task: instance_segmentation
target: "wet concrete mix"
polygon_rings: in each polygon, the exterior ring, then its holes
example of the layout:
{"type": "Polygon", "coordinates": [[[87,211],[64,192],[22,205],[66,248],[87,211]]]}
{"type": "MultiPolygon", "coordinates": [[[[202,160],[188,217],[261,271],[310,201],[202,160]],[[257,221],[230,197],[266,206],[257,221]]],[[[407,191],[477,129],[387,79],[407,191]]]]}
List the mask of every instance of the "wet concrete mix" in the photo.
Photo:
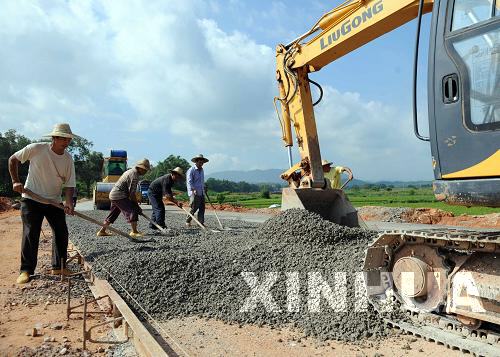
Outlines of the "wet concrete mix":
{"type": "MultiPolygon", "coordinates": [[[[363,309],[357,309],[355,273],[361,271],[366,248],[377,237],[375,232],[354,228],[343,227],[324,220],[318,214],[296,209],[281,213],[260,225],[236,220],[224,220],[233,230],[203,233],[198,228],[184,228],[184,215],[167,213],[168,236],[153,234],[144,219],[140,221],[139,228],[155,241],[144,243],[133,243],[119,236],[96,237],[97,227],[75,217],[68,218],[71,240],[92,264],[97,275],[108,279],[117,291],[140,313],[135,300],[153,317],[164,320],[175,317],[194,316],[219,319],[228,323],[265,325],[273,327],[292,326],[305,334],[323,340],[358,341],[363,338],[383,336],[387,333],[381,318],[370,305],[363,309]],[[345,272],[345,290],[338,272],[345,272]]],[[[130,227],[121,216],[113,226],[128,232],[130,227]]],[[[87,213],[97,219],[102,220],[107,212],[96,211],[87,213]]],[[[216,227],[216,221],[208,217],[207,226],[216,227]]]]}

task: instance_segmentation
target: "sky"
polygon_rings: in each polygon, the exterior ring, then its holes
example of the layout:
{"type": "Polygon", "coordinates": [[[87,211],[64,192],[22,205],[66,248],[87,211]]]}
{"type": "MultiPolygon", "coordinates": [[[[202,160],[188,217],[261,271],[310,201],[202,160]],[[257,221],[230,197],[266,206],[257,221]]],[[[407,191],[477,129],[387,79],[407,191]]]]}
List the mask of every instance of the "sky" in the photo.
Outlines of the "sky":
{"type": "MultiPolygon", "coordinates": [[[[205,167],[207,174],[218,171],[284,168],[288,166],[287,150],[282,145],[280,128],[273,106],[273,97],[278,94],[275,79],[275,48],[278,43],[287,43],[309,29],[321,15],[342,1],[194,0],[53,1],[41,0],[0,0],[0,132],[13,129],[34,140],[49,132],[56,122],[69,122],[74,132],[93,142],[93,149],[107,154],[112,149],[127,149],[131,162],[147,157],[154,163],[174,154],[188,159],[201,153],[211,160],[205,167]]],[[[413,21],[334,62],[311,76],[325,91],[324,99],[315,109],[322,157],[352,169],[356,178],[367,180],[432,180],[430,145],[417,140],[413,134],[411,98],[414,37],[417,23],[413,21]]],[[[426,77],[429,15],[425,16],[423,24],[419,73],[419,104],[420,126],[427,132],[425,87],[426,77]]],[[[299,160],[298,149],[293,147],[294,159],[299,160]]]]}

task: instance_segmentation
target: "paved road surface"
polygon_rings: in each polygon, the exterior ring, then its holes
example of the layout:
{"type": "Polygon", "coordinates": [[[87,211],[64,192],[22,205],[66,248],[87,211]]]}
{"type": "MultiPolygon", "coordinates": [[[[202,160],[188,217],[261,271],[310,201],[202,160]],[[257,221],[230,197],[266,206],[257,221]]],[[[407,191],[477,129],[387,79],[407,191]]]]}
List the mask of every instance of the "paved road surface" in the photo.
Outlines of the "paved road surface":
{"type": "MultiPolygon", "coordinates": [[[[399,223],[375,221],[367,221],[365,222],[369,229],[380,231],[400,229],[405,230],[411,230],[435,228],[446,228],[469,229],[469,228],[438,225],[415,224],[409,223],[399,223]]],[[[226,219],[242,220],[250,222],[261,223],[272,216],[268,214],[249,212],[239,212],[217,211],[218,215],[221,220],[226,219]]],[[[86,201],[77,203],[77,210],[84,211],[93,210],[93,205],[92,201],[86,201]]],[[[181,210],[173,206],[166,206],[166,211],[173,213],[185,214],[181,210]]],[[[140,205],[144,211],[151,210],[151,205],[140,205]]],[[[210,216],[214,215],[213,211],[207,209],[206,215],[210,216]]],[[[494,231],[494,229],[475,229],[473,230],[490,231],[494,231]]]]}

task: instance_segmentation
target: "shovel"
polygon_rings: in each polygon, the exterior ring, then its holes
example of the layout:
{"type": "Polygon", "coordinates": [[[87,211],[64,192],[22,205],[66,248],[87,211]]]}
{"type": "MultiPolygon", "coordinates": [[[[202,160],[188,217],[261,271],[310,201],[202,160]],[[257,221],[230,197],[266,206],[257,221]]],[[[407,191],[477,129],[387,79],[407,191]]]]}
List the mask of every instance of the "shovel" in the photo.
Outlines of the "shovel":
{"type": "Polygon", "coordinates": [[[146,219],[152,224],[160,230],[164,235],[168,235],[168,234],[167,230],[162,227],[155,222],[149,217],[143,213],[141,211],[140,215],[146,219]]]}
{"type": "Polygon", "coordinates": [[[206,231],[207,229],[204,225],[199,222],[192,214],[183,207],[177,206],[178,207],[188,214],[200,227],[202,230],[206,231]]]}
{"type": "MultiPolygon", "coordinates": [[[[206,232],[207,230],[207,228],[196,219],[189,211],[182,207],[178,206],[176,207],[178,207],[184,211],[186,213],[199,225],[202,230],[206,232]]],[[[220,233],[220,231],[212,229],[211,228],[211,232],[218,233],[220,233]]]]}
{"type": "Polygon", "coordinates": [[[205,192],[205,194],[209,203],[214,211],[215,216],[218,222],[221,229],[224,230],[232,230],[229,228],[224,228],[216,212],[216,210],[214,206],[209,197],[208,192],[205,192]]]}
{"type": "MultiPolygon", "coordinates": [[[[63,210],[65,208],[57,202],[46,199],[32,192],[31,190],[24,188],[23,191],[32,197],[43,203],[51,205],[55,207],[63,210]]],[[[140,242],[149,242],[153,240],[142,240],[131,238],[128,234],[110,226],[107,227],[110,231],[126,238],[130,241],[135,243],[140,242]]],[[[103,227],[105,226],[102,223],[80,212],[74,211],[74,215],[85,220],[100,226],[103,227]]]]}

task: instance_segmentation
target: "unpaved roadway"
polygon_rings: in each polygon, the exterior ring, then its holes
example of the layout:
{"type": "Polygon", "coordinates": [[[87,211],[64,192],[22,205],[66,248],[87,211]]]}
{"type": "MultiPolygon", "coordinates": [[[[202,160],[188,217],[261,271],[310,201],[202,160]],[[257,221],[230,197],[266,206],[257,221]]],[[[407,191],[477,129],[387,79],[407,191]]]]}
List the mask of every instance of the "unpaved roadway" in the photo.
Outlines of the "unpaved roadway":
{"type": "MultiPolygon", "coordinates": [[[[66,320],[66,306],[67,284],[61,282],[59,277],[49,275],[51,242],[52,237],[50,227],[44,222],[40,244],[37,276],[27,284],[20,286],[15,284],[19,267],[22,225],[18,210],[0,213],[0,356],[85,356],[82,347],[82,338],[83,334],[82,315],[73,315],[70,320],[66,320]],[[32,333],[35,328],[37,333],[32,333]]],[[[100,356],[107,356],[117,351],[117,355],[123,356],[123,350],[130,356],[135,355],[128,345],[113,349],[107,344],[99,344],[89,343],[87,350],[87,355],[100,356]]],[[[72,306],[82,303],[82,296],[93,296],[82,281],[74,283],[72,306]]],[[[99,339],[111,339],[111,329],[106,326],[93,331],[93,337],[99,339]]],[[[89,314],[88,319],[89,326],[102,322],[102,316],[89,314]]],[[[92,304],[88,310],[98,310],[98,305],[92,304]]]]}

